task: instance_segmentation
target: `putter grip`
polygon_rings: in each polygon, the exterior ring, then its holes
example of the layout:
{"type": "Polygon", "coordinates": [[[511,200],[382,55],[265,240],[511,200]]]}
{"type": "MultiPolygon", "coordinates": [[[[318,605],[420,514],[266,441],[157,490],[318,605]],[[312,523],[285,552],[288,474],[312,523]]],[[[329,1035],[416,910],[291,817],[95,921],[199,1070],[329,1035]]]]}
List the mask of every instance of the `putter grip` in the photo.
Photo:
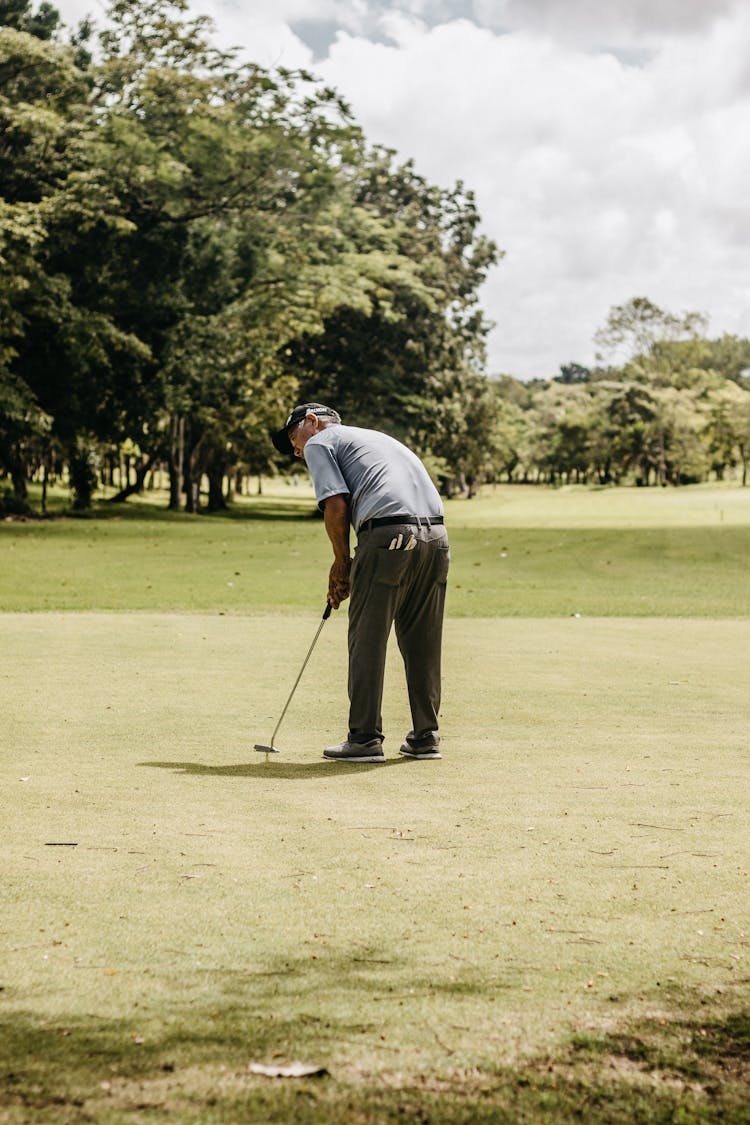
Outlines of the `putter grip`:
{"type": "Polygon", "coordinates": [[[332,609],[331,603],[327,603],[322,616],[323,621],[327,620],[330,616],[332,609]]]}

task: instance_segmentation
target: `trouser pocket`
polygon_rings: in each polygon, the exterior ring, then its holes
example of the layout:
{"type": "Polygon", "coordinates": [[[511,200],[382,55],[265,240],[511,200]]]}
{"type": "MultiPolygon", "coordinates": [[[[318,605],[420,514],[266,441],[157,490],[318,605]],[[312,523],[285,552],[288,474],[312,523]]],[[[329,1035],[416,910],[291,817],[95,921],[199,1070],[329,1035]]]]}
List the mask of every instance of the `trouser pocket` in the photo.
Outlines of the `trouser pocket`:
{"type": "Polygon", "coordinates": [[[373,576],[374,582],[382,585],[395,587],[399,586],[412,562],[412,554],[406,550],[387,547],[377,548],[375,556],[375,564],[373,576]]]}

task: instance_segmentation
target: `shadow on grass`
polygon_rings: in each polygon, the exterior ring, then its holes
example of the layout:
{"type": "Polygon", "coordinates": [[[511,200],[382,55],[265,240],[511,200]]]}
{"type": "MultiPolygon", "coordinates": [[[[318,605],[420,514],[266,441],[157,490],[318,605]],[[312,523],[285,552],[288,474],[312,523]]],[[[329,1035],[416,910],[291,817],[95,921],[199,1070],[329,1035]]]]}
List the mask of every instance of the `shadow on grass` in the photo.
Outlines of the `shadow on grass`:
{"type": "Polygon", "coordinates": [[[322,513],[316,508],[314,500],[290,498],[258,498],[223,510],[210,512],[205,510],[195,514],[172,510],[151,503],[130,501],[122,504],[100,501],[90,508],[82,511],[76,511],[69,507],[62,507],[49,511],[45,514],[33,510],[22,514],[5,514],[4,518],[10,523],[32,523],[59,522],[69,520],[76,522],[107,522],[111,521],[169,523],[187,523],[206,520],[217,521],[284,521],[317,520],[322,518],[322,513]]]}
{"type": "Polygon", "coordinates": [[[114,503],[106,500],[96,503],[92,508],[80,513],[71,510],[57,515],[66,518],[104,520],[109,519],[182,522],[207,519],[237,521],[321,519],[322,515],[313,498],[279,497],[254,497],[225,509],[216,511],[203,510],[199,513],[194,514],[171,510],[146,501],[135,501],[131,499],[124,503],[114,503]]]}
{"type": "Polygon", "coordinates": [[[736,1125],[748,1122],[748,1072],[750,1068],[750,1016],[744,1011],[687,1019],[680,1015],[625,1025],[618,1034],[574,1039],[554,1054],[525,1059],[519,1066],[496,1065],[485,1046],[455,1060],[448,1026],[440,1031],[446,1057],[430,1068],[411,1052],[386,1061],[377,1050],[388,1027],[301,1014],[288,1018],[256,1003],[215,1002],[210,1009],[178,1004],[158,1014],[123,1020],[89,1017],[44,1019],[20,1010],[0,1020],[3,1060],[0,1072],[0,1117],[5,1123],[50,1122],[198,1121],[207,1123],[250,1121],[312,1123],[357,1121],[380,1125],[446,1125],[459,1122],[480,1125],[526,1122],[585,1122],[593,1125],[724,1122],[736,1125]],[[247,1067],[253,1061],[281,1064],[295,1059],[328,1068],[327,1077],[283,1081],[254,1076],[247,1067]]]}
{"type": "MultiPolygon", "coordinates": [[[[267,780],[299,780],[349,776],[368,770],[378,770],[406,763],[408,759],[400,758],[387,759],[377,763],[360,763],[356,764],[325,761],[310,763],[293,763],[285,762],[275,755],[269,755],[269,760],[218,766],[195,762],[163,762],[149,761],[137,763],[142,767],[165,769],[176,773],[202,776],[251,778],[267,780]]],[[[263,753],[258,751],[258,758],[263,759],[263,753]]]]}

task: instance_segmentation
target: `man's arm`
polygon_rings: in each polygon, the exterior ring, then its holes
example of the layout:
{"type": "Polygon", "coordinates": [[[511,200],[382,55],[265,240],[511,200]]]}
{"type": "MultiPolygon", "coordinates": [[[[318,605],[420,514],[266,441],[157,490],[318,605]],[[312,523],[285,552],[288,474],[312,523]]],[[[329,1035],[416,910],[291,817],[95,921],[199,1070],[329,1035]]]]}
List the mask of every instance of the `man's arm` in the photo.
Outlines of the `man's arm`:
{"type": "Polygon", "coordinates": [[[349,543],[350,539],[350,509],[347,495],[335,495],[325,499],[323,511],[325,528],[333,548],[334,560],[329,573],[328,600],[335,610],[349,596],[351,560],[349,543]]]}

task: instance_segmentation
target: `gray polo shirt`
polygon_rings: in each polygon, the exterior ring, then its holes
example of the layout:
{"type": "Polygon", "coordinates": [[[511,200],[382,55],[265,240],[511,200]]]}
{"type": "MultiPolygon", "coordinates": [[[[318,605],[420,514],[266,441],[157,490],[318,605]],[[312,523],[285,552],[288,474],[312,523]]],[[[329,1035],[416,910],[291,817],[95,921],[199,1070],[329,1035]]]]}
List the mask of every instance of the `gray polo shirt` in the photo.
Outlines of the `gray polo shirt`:
{"type": "Polygon", "coordinates": [[[368,519],[406,515],[435,517],[444,515],[442,501],[423,464],[413,452],[394,438],[375,430],[333,424],[326,427],[307,441],[304,448],[304,457],[310,471],[318,505],[333,495],[345,494],[349,497],[352,523],[356,531],[368,519]]]}

